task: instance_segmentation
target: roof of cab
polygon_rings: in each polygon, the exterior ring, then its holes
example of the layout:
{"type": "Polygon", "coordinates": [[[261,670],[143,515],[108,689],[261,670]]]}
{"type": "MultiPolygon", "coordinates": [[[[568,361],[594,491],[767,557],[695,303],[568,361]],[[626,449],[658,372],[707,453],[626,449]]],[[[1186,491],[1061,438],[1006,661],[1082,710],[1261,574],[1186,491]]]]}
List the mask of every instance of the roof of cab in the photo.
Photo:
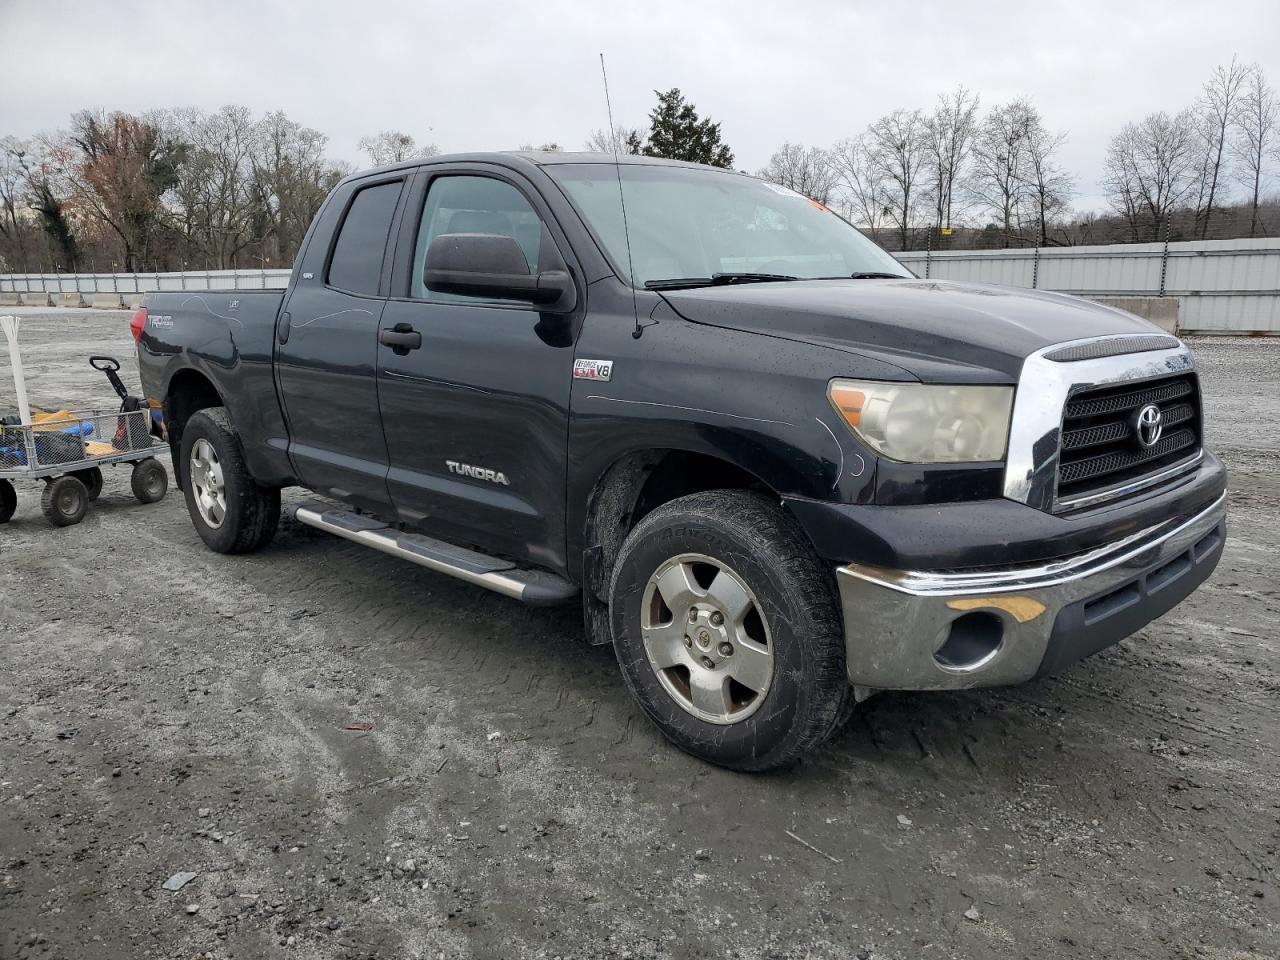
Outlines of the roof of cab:
{"type": "Polygon", "coordinates": [[[623,154],[618,155],[588,152],[512,151],[446,154],[408,160],[371,169],[359,171],[344,179],[349,181],[406,169],[411,169],[424,165],[450,162],[465,163],[499,162],[509,166],[513,160],[537,166],[549,166],[567,164],[613,164],[651,166],[667,166],[706,170],[732,174],[740,172],[729,169],[683,161],[641,155],[623,154]]]}

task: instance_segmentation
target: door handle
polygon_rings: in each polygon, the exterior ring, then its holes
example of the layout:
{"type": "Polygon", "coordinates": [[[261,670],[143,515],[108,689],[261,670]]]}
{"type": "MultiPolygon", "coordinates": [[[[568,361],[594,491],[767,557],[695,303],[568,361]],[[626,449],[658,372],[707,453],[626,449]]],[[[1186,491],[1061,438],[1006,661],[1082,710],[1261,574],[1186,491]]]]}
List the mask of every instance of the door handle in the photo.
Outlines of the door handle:
{"type": "Polygon", "coordinates": [[[279,344],[283,345],[288,343],[291,330],[291,315],[287,312],[282,312],[278,318],[277,323],[277,339],[279,344]]]}
{"type": "Polygon", "coordinates": [[[391,347],[397,355],[405,355],[411,350],[420,348],[422,344],[422,336],[409,323],[398,323],[392,328],[383,328],[379,335],[379,342],[383,345],[391,347]]]}

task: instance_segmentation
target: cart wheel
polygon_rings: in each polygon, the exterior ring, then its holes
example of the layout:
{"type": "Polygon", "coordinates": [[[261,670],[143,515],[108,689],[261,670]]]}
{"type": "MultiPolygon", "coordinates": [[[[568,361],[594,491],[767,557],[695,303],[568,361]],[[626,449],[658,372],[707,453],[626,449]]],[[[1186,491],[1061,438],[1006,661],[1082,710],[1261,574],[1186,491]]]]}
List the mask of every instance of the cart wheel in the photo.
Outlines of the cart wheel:
{"type": "Polygon", "coordinates": [[[73,475],[64,475],[48,480],[42,496],[42,511],[50,523],[58,527],[70,526],[79,523],[83,518],[88,508],[89,496],[86,485],[73,475]]]}
{"type": "Polygon", "coordinates": [[[135,497],[142,503],[154,503],[162,499],[167,491],[168,481],[167,473],[163,465],[153,457],[135,463],[131,477],[131,488],[135,497]]]}
{"type": "Polygon", "coordinates": [[[16,492],[11,482],[7,480],[0,480],[0,523],[7,523],[15,513],[17,501],[16,492]]]}
{"type": "Polygon", "coordinates": [[[87,489],[90,501],[96,501],[99,497],[103,488],[104,479],[101,468],[95,467],[73,472],[71,475],[81,480],[87,489]]]}

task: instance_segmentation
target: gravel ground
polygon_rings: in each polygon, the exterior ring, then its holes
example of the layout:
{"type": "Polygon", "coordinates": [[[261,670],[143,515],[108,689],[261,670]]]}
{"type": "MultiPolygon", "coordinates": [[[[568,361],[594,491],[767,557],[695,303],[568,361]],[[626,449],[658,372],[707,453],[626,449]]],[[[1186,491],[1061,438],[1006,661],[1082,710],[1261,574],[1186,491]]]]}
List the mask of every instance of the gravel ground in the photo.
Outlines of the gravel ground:
{"type": "MultiPolygon", "coordinates": [[[[36,485],[21,486],[18,515],[0,531],[0,957],[677,957],[803,958],[1142,957],[1272,958],[1280,955],[1280,718],[1280,593],[1274,571],[1280,523],[1280,340],[1197,340],[1211,421],[1210,442],[1231,468],[1231,538],[1217,574],[1184,605],[1121,645],[1057,677],[1004,691],[874,697],[827,747],[795,769],[768,776],[736,776],[669,748],[628,699],[609,650],[585,646],[576,610],[535,610],[286,521],[271,548],[251,557],[218,557],[199,544],[177,492],[152,507],[131,500],[125,471],[109,473],[103,497],[80,526],[54,531],[40,516],[36,485]],[[180,870],[197,876],[175,893],[161,886],[180,870]]],[[[22,309],[33,403],[105,402],[109,389],[83,360],[91,352],[116,353],[134,369],[125,312],[22,309]]]]}

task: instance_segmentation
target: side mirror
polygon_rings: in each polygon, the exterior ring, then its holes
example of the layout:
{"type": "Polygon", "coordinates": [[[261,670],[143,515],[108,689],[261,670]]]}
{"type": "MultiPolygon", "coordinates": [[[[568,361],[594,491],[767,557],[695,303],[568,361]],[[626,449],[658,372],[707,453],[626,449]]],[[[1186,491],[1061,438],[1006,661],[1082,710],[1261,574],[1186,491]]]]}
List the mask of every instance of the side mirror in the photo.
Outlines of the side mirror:
{"type": "Polygon", "coordinates": [[[531,275],[523,250],[515,239],[505,235],[461,233],[440,235],[431,242],[425,258],[424,281],[428,290],[449,294],[524,301],[566,312],[574,307],[574,286],[566,270],[552,270],[531,275]]]}

